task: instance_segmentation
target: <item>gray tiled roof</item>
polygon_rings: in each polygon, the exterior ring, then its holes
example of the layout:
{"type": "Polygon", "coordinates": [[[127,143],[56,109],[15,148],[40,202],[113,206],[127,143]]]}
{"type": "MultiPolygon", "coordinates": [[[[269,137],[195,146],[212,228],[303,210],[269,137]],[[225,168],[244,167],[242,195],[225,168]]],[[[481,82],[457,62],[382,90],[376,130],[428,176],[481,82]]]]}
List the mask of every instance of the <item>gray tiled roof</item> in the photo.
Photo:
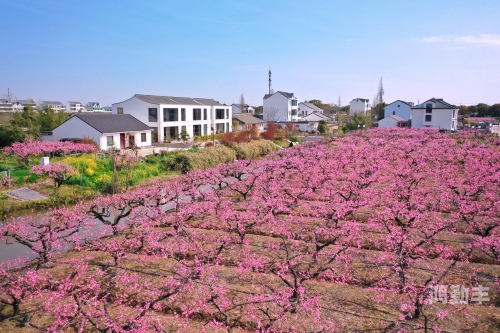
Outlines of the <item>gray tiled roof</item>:
{"type": "Polygon", "coordinates": [[[385,118],[389,118],[389,117],[398,121],[405,121],[404,119],[396,115],[390,115],[385,118]]]}
{"type": "Polygon", "coordinates": [[[179,97],[167,96],[145,95],[140,94],[136,94],[133,96],[139,99],[148,103],[160,105],[159,104],[189,105],[222,106],[224,105],[212,99],[200,98],[179,97]]]}
{"type": "Polygon", "coordinates": [[[244,124],[259,124],[267,122],[260,118],[258,118],[248,113],[244,113],[242,114],[233,114],[233,119],[235,119],[244,124]]]}
{"type": "Polygon", "coordinates": [[[409,106],[411,106],[410,104],[404,101],[400,100],[397,100],[393,102],[386,105],[387,106],[388,106],[397,102],[400,102],[405,104],[409,106]]]}
{"type": "Polygon", "coordinates": [[[301,118],[302,119],[306,118],[312,115],[318,116],[318,117],[323,119],[326,120],[330,120],[331,118],[319,112],[313,111],[312,113],[308,114],[308,115],[301,118]]]}
{"type": "Polygon", "coordinates": [[[133,131],[142,131],[151,129],[150,127],[129,114],[112,114],[94,113],[89,114],[77,114],[73,116],[78,118],[97,130],[102,133],[111,133],[133,131]]]}
{"type": "Polygon", "coordinates": [[[278,91],[273,94],[266,94],[264,95],[264,99],[266,99],[275,94],[279,93],[288,98],[293,98],[295,94],[286,92],[278,91]]]}
{"type": "MultiPolygon", "coordinates": [[[[240,105],[239,103],[238,103],[234,103],[231,105],[237,106],[239,109],[240,105]]],[[[248,108],[250,106],[248,104],[244,104],[243,106],[248,108]]]]}
{"type": "Polygon", "coordinates": [[[18,103],[22,105],[36,105],[36,103],[32,100],[19,100],[18,103]]]}
{"type": "Polygon", "coordinates": [[[63,105],[61,102],[57,101],[44,101],[45,104],[52,105],[63,105]]]}
{"type": "Polygon", "coordinates": [[[441,98],[432,98],[420,104],[413,107],[413,108],[417,109],[426,108],[426,104],[427,102],[431,102],[435,103],[435,107],[433,108],[440,109],[453,109],[456,107],[446,102],[441,98]]]}
{"type": "Polygon", "coordinates": [[[324,110],[320,108],[312,103],[308,102],[303,102],[299,104],[303,104],[312,109],[316,111],[322,111],[324,110]]]}

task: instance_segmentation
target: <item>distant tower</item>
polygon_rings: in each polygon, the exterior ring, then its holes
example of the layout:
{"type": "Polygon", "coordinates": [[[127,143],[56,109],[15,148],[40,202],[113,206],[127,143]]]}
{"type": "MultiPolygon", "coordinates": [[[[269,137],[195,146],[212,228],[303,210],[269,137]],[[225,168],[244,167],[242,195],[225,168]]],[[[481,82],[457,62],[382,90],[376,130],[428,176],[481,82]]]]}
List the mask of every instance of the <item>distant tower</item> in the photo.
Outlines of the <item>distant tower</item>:
{"type": "Polygon", "coordinates": [[[272,72],[271,74],[271,69],[269,69],[269,82],[268,80],[269,88],[269,94],[271,94],[271,84],[272,80],[271,78],[272,72]]]}

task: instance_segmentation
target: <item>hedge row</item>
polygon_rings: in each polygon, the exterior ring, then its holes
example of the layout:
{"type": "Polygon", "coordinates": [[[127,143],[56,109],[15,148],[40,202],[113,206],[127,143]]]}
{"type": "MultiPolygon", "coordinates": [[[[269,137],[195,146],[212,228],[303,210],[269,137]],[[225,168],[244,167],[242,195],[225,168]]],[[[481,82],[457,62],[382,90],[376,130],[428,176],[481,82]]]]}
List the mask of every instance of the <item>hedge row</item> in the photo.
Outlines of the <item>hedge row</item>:
{"type": "Polygon", "coordinates": [[[187,152],[181,152],[174,158],[166,162],[167,169],[175,170],[186,173],[192,170],[197,170],[215,167],[220,164],[223,163],[231,162],[237,159],[256,158],[263,156],[277,149],[273,142],[266,140],[258,140],[250,142],[238,144],[231,148],[224,146],[218,146],[205,148],[193,153],[187,152]]]}
{"type": "Polygon", "coordinates": [[[255,140],[247,143],[242,143],[234,145],[233,148],[235,150],[237,159],[255,159],[259,157],[264,156],[277,149],[276,145],[272,141],[266,140],[255,140]]]}

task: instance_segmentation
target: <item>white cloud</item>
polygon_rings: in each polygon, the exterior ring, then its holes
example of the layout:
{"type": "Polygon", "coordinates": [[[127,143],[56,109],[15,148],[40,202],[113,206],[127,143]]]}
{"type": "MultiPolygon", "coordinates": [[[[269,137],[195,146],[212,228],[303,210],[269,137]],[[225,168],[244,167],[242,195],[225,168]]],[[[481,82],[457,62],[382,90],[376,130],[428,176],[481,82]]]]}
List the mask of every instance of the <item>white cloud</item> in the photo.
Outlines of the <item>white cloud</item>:
{"type": "Polygon", "coordinates": [[[491,46],[500,46],[500,35],[488,34],[482,34],[478,35],[473,35],[457,36],[449,35],[428,37],[421,39],[425,42],[431,43],[440,42],[452,43],[461,44],[471,44],[491,46]]]}

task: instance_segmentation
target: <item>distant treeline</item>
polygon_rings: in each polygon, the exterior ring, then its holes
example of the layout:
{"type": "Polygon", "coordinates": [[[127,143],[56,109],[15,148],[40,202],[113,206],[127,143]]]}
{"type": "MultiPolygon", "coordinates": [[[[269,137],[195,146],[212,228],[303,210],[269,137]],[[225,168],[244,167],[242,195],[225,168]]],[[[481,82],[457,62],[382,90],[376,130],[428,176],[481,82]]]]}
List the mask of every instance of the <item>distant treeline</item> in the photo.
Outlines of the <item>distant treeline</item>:
{"type": "Polygon", "coordinates": [[[476,105],[466,106],[462,106],[464,105],[459,106],[459,113],[467,117],[500,117],[500,103],[494,104],[490,106],[484,103],[480,103],[476,105]]]}

